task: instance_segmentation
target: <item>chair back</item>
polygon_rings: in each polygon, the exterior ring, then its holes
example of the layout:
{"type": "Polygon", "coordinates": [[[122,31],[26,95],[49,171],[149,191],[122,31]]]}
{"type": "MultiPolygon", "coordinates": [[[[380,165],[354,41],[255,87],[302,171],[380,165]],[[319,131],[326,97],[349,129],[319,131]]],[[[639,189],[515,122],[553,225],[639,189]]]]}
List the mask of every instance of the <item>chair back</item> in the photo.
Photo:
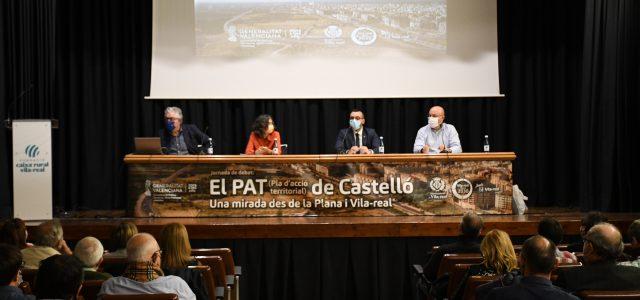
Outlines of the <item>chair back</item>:
{"type": "Polygon", "coordinates": [[[233,256],[231,250],[228,248],[203,248],[199,249],[192,249],[191,254],[193,256],[219,256],[221,257],[225,267],[225,271],[227,275],[235,275],[235,264],[233,256]]]}
{"type": "Polygon", "coordinates": [[[82,283],[82,286],[80,290],[80,294],[84,299],[85,300],[96,300],[99,292],[104,281],[105,280],[87,280],[82,283]]]}
{"type": "Polygon", "coordinates": [[[456,264],[477,264],[482,262],[482,258],[481,254],[477,253],[460,253],[456,254],[444,254],[440,263],[437,275],[437,277],[440,277],[447,273],[450,273],[456,264]]]}
{"type": "Polygon", "coordinates": [[[451,299],[456,288],[458,287],[459,283],[464,277],[469,268],[469,267],[474,264],[456,264],[450,274],[450,275],[447,288],[447,293],[448,299],[451,299]]]}
{"type": "Polygon", "coordinates": [[[226,286],[226,276],[225,267],[221,257],[219,256],[195,256],[195,259],[199,261],[202,265],[209,266],[213,272],[215,285],[218,286],[226,286]]]}
{"type": "Polygon", "coordinates": [[[192,269],[199,270],[203,276],[204,284],[207,290],[209,296],[209,300],[216,300],[216,287],[213,273],[211,268],[212,267],[204,265],[206,266],[190,266],[187,268],[192,269]]]}
{"type": "Polygon", "coordinates": [[[475,297],[477,287],[486,283],[488,283],[497,279],[501,276],[495,275],[493,276],[470,276],[466,283],[465,288],[462,299],[465,300],[473,300],[477,297],[475,297]]]}
{"type": "Polygon", "coordinates": [[[577,296],[584,300],[607,300],[612,299],[610,300],[621,299],[640,299],[640,291],[596,291],[587,290],[583,291],[577,292],[577,296]]]}

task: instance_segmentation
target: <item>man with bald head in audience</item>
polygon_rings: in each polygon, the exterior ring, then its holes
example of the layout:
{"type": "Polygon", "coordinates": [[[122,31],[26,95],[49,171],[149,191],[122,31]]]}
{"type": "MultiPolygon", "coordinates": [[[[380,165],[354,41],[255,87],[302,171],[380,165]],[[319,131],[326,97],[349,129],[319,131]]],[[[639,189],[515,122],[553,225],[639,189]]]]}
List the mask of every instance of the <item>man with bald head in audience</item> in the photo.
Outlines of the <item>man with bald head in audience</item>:
{"type": "MultiPolygon", "coordinates": [[[[540,235],[536,235],[526,240],[523,245],[518,261],[523,277],[517,279],[514,283],[509,286],[491,289],[486,299],[518,299],[516,300],[539,299],[578,300],[578,298],[553,285],[550,279],[551,272],[557,266],[556,253],[556,245],[551,241],[540,235]]],[[[477,299],[485,299],[483,289],[491,286],[491,284],[477,288],[477,299]]]]}
{"type": "Polygon", "coordinates": [[[424,153],[428,154],[447,153],[461,153],[462,149],[458,133],[454,126],[450,124],[444,123],[445,115],[444,107],[438,106],[433,106],[428,113],[428,125],[425,126],[419,129],[414,143],[413,150],[414,153],[424,153]]]}
{"type": "Polygon", "coordinates": [[[177,294],[179,299],[194,300],[196,299],[195,295],[184,280],[176,276],[165,276],[161,268],[161,250],[155,238],[149,234],[145,233],[139,233],[130,238],[127,244],[127,255],[128,265],[122,276],[109,279],[104,282],[98,295],[100,299],[104,295],[150,294],[169,293],[177,294]]]}
{"type": "Polygon", "coordinates": [[[622,236],[617,228],[611,224],[607,223],[601,223],[592,227],[584,237],[584,244],[583,249],[585,265],[579,267],[559,269],[558,276],[557,285],[571,292],[577,292],[583,290],[600,290],[607,291],[630,290],[640,290],[640,268],[628,266],[617,265],[616,260],[622,253],[624,247],[622,236]]]}

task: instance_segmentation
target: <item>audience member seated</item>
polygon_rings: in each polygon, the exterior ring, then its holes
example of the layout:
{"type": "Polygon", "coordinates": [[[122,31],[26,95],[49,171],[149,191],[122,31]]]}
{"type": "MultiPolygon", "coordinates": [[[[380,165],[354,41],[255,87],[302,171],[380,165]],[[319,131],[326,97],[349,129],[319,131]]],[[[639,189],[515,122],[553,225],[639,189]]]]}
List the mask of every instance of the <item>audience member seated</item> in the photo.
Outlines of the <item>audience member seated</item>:
{"type": "Polygon", "coordinates": [[[459,232],[458,239],[455,243],[440,245],[436,250],[431,253],[425,265],[423,265],[423,274],[429,282],[425,282],[421,279],[417,284],[420,291],[425,294],[445,295],[448,284],[449,276],[443,276],[437,279],[438,270],[444,254],[467,253],[480,253],[480,244],[478,238],[483,227],[483,221],[481,217],[472,212],[467,212],[463,217],[458,227],[459,232]]]}
{"type": "Polygon", "coordinates": [[[601,223],[592,227],[585,236],[583,249],[584,257],[584,266],[569,268],[563,268],[558,271],[558,278],[556,284],[568,291],[573,292],[577,292],[583,290],[601,290],[610,291],[633,290],[640,290],[640,268],[617,265],[616,260],[622,252],[624,247],[621,234],[616,227],[608,223],[601,223]]]}
{"type": "Polygon", "coordinates": [[[558,263],[557,258],[557,247],[553,242],[540,235],[536,235],[526,240],[522,248],[518,261],[523,276],[518,276],[516,280],[509,286],[495,288],[489,291],[488,295],[484,298],[486,288],[490,287],[493,283],[486,284],[476,289],[476,299],[515,299],[519,300],[536,299],[557,299],[578,300],[578,298],[553,285],[550,279],[551,273],[558,263]]]}
{"type": "Polygon", "coordinates": [[[458,239],[455,243],[441,245],[440,247],[431,254],[426,264],[423,266],[424,274],[427,278],[432,281],[436,279],[437,274],[440,263],[444,254],[463,253],[480,253],[480,244],[478,238],[483,227],[483,222],[481,217],[472,212],[467,212],[463,217],[458,227],[459,231],[458,239]]]}
{"type": "Polygon", "coordinates": [[[184,280],[179,277],[170,275],[165,277],[161,267],[161,250],[155,238],[149,234],[145,233],[138,233],[131,238],[127,244],[127,255],[128,265],[122,276],[110,278],[104,282],[99,293],[99,299],[103,295],[151,294],[162,293],[173,293],[178,295],[179,299],[186,300],[193,300],[197,298],[184,280]]]}
{"type": "MultiPolygon", "coordinates": [[[[583,239],[589,230],[595,225],[604,222],[608,221],[607,217],[600,212],[596,211],[591,211],[582,217],[581,221],[580,234],[583,239]]],[[[570,252],[581,252],[583,249],[583,242],[573,243],[568,245],[567,250],[570,252]]]]}
{"type": "Polygon", "coordinates": [[[189,266],[194,266],[199,264],[191,254],[191,246],[189,240],[188,233],[185,226],[179,223],[170,223],[163,227],[160,233],[160,247],[163,252],[162,267],[163,271],[170,271],[187,268],[189,266]]]}
{"type": "Polygon", "coordinates": [[[560,251],[557,247],[562,241],[564,232],[562,227],[560,223],[555,219],[546,217],[541,220],[538,226],[538,234],[544,237],[556,245],[556,250],[555,252],[556,258],[559,264],[573,264],[578,263],[578,258],[572,253],[568,251],[560,251]]]}
{"type": "Polygon", "coordinates": [[[40,261],[53,255],[63,254],[72,255],[72,252],[67,245],[65,240],[63,238],[63,231],[59,221],[55,220],[43,222],[33,230],[33,236],[34,246],[32,247],[25,248],[21,250],[25,264],[25,268],[34,269],[39,269],[40,261]]]}
{"type": "Polygon", "coordinates": [[[191,254],[191,246],[189,240],[188,233],[185,226],[179,223],[171,223],[164,226],[160,233],[160,247],[163,253],[162,262],[162,270],[167,275],[175,275],[185,280],[198,299],[208,299],[208,294],[201,275],[201,271],[187,268],[190,266],[195,266],[199,264],[191,254]]]}
{"type": "Polygon", "coordinates": [[[84,274],[84,280],[105,280],[113,277],[107,273],[98,272],[97,269],[103,259],[104,248],[100,241],[93,237],[86,237],[77,242],[74,251],[74,256],[82,262],[84,274]]]}
{"type": "Polygon", "coordinates": [[[501,230],[495,229],[489,231],[482,241],[480,246],[483,259],[481,264],[471,266],[459,284],[451,299],[461,299],[464,292],[467,279],[471,276],[493,276],[506,274],[512,272],[517,273],[517,260],[512,243],[507,233],[501,230]]]}
{"type": "Polygon", "coordinates": [[[17,218],[7,220],[0,225],[0,243],[10,244],[22,249],[32,246],[34,246],[26,242],[28,234],[25,222],[18,218],[17,218]]]}
{"type": "Polygon", "coordinates": [[[633,221],[628,230],[627,233],[631,242],[629,249],[624,250],[629,257],[630,261],[619,263],[622,265],[632,266],[640,268],[640,219],[633,221]]]}
{"type": "Polygon", "coordinates": [[[21,275],[22,261],[23,263],[21,252],[16,246],[7,244],[0,244],[0,299],[7,300],[36,299],[31,295],[25,295],[18,286],[21,284],[22,279],[21,275]]]}
{"type": "Polygon", "coordinates": [[[105,254],[105,256],[112,257],[127,257],[126,248],[127,243],[129,239],[133,236],[138,233],[137,227],[134,223],[130,222],[122,222],[117,226],[111,234],[111,252],[105,254]]]}
{"type": "Polygon", "coordinates": [[[37,299],[76,299],[79,294],[83,277],[82,263],[76,257],[67,255],[54,255],[42,260],[40,267],[36,276],[36,280],[34,290],[37,299]]]}

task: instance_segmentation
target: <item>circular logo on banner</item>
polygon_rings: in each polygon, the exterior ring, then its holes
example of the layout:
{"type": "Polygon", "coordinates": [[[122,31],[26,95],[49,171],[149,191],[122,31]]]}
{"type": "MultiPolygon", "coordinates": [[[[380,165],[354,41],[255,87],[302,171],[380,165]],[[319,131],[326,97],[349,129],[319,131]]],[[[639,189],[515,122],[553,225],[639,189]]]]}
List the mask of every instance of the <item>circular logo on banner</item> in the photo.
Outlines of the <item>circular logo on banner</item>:
{"type": "Polygon", "coordinates": [[[462,178],[459,179],[453,182],[452,187],[452,192],[455,197],[461,200],[462,200],[466,199],[470,197],[473,191],[472,183],[469,180],[462,178]]]}
{"type": "Polygon", "coordinates": [[[34,158],[39,155],[39,147],[35,145],[31,144],[33,145],[28,145],[25,149],[25,153],[28,157],[33,158],[34,158]]]}
{"type": "Polygon", "coordinates": [[[367,46],[372,44],[376,41],[377,37],[377,35],[375,31],[367,27],[360,27],[356,29],[351,33],[351,38],[354,43],[363,46],[367,46]]]}
{"type": "Polygon", "coordinates": [[[338,38],[343,35],[341,34],[343,33],[341,28],[335,25],[331,25],[327,27],[326,27],[324,32],[326,37],[331,38],[338,38]]]}
{"type": "Polygon", "coordinates": [[[433,177],[435,178],[432,178],[429,184],[432,191],[437,192],[443,192],[446,188],[446,184],[444,180],[442,178],[438,177],[433,177]]]}

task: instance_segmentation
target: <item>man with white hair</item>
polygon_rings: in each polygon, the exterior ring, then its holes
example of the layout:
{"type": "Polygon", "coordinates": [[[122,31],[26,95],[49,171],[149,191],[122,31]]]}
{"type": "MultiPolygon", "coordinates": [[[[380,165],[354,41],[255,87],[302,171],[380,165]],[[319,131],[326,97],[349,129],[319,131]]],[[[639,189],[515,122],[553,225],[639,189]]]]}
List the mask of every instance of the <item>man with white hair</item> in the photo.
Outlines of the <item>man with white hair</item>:
{"type": "Polygon", "coordinates": [[[209,137],[192,124],[183,124],[183,117],[182,110],[177,107],[167,107],[164,112],[164,128],[159,133],[161,140],[161,145],[165,149],[165,154],[183,155],[192,154],[198,154],[202,152],[199,145],[205,145],[208,143],[209,137]]]}
{"type": "Polygon", "coordinates": [[[161,268],[161,251],[157,242],[154,237],[147,233],[139,233],[130,238],[127,244],[127,255],[128,265],[122,276],[109,279],[104,282],[98,295],[99,300],[104,295],[158,294],[161,293],[170,293],[177,294],[179,299],[184,300],[196,300],[195,295],[184,280],[176,276],[165,276],[161,268]]]}
{"type": "Polygon", "coordinates": [[[98,266],[102,263],[103,259],[104,247],[98,239],[89,236],[82,239],[77,243],[74,249],[74,255],[78,260],[82,262],[83,266],[84,280],[105,280],[112,277],[110,274],[97,271],[98,266]]]}

